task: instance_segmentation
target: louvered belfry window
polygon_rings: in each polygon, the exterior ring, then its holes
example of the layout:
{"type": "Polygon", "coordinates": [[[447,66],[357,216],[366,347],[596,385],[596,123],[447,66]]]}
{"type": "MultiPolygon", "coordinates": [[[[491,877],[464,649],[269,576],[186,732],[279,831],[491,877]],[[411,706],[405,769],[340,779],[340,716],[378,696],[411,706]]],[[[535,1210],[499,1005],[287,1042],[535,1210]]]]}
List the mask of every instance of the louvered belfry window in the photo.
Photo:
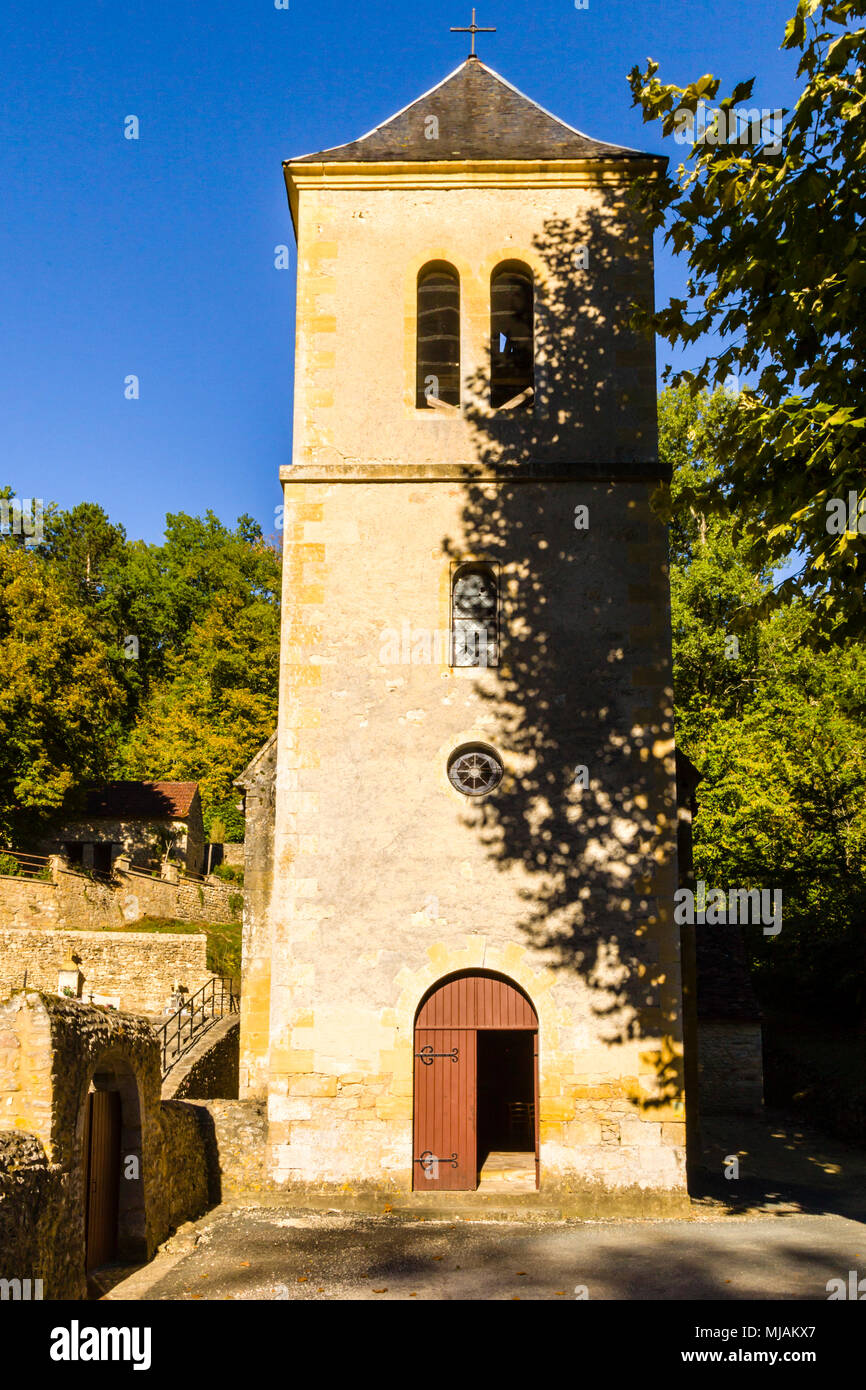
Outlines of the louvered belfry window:
{"type": "Polygon", "coordinates": [[[534,304],[533,279],[527,267],[505,263],[494,271],[491,280],[491,403],[493,407],[527,408],[531,405],[534,392],[534,304]]]}
{"type": "Polygon", "coordinates": [[[416,408],[436,409],[439,403],[456,408],[460,403],[460,291],[459,276],[454,268],[444,263],[432,263],[421,270],[418,277],[417,301],[416,408]]]}

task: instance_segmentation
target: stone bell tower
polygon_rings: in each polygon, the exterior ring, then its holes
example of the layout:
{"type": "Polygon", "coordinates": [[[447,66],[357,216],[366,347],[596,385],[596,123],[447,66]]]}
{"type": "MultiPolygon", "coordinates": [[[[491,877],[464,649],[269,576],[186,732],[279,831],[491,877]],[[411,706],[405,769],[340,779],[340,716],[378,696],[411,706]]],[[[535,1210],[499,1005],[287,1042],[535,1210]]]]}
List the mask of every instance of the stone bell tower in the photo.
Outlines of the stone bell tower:
{"type": "Polygon", "coordinates": [[[557,120],[473,56],[427,93],[361,139],[284,164],[299,253],[293,461],[280,472],[284,493],[284,600],[272,861],[245,937],[241,1062],[244,1093],[268,1097],[270,1180],[293,1190],[392,1193],[482,1190],[496,1155],[510,1159],[529,1203],[555,1196],[576,1211],[677,1212],[685,1201],[680,956],[672,905],[676,881],[676,813],[666,534],[650,503],[662,479],[656,451],[654,346],[629,328],[633,305],[653,302],[651,240],[625,197],[633,178],[658,172],[658,158],[594,140],[557,120]]]}

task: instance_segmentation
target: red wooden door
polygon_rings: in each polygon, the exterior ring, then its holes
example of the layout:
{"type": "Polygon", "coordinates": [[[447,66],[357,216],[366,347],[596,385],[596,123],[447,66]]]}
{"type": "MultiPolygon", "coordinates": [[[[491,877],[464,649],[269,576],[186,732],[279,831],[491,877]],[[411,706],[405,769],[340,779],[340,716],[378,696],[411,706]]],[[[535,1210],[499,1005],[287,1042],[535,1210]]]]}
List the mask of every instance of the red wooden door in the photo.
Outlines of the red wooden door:
{"type": "Polygon", "coordinates": [[[88,1135],[88,1150],[86,1201],[86,1269],[90,1270],[113,1260],[117,1251],[118,1205],[121,1158],[121,1109],[119,1092],[93,1091],[88,1094],[88,1113],[86,1127],[88,1135]]]}
{"type": "Polygon", "coordinates": [[[416,1028],[415,1038],[414,1186],[416,1190],[474,1190],[477,1184],[476,1159],[476,1034],[470,1029],[416,1028]]]}
{"type": "Polygon", "coordinates": [[[538,1018],[531,1001],[515,985],[503,978],[478,972],[470,972],[445,980],[425,997],[416,1017],[415,1040],[414,1127],[413,1179],[415,1190],[474,1190],[477,1186],[477,1031],[481,1029],[534,1031],[535,1079],[536,1170],[538,1174],[537,1038],[538,1018]]]}

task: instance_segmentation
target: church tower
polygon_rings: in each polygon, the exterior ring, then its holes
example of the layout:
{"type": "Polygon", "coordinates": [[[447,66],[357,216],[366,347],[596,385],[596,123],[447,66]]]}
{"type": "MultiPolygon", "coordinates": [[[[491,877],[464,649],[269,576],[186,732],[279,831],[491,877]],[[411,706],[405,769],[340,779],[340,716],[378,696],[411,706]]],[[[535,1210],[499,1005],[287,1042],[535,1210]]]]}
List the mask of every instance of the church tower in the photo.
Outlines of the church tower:
{"type": "Polygon", "coordinates": [[[284,469],[284,603],[271,872],[245,936],[242,1023],[242,1095],[267,1097],[269,1180],[298,1193],[402,1194],[505,1189],[579,1213],[674,1214],[686,1203],[680,945],[673,919],[677,832],[666,533],[650,502],[663,480],[657,457],[654,347],[629,327],[634,305],[653,303],[652,241],[627,197],[633,179],[658,173],[659,158],[594,140],[563,124],[473,56],[430,91],[362,138],[284,164],[299,254],[293,463],[284,469]]]}

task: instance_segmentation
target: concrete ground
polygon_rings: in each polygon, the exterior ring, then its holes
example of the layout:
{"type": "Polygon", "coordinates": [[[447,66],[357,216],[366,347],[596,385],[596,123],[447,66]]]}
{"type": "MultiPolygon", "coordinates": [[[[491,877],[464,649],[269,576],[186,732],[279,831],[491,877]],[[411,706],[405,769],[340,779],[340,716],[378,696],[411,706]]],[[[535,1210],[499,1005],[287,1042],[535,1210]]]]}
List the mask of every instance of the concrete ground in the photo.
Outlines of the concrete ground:
{"type": "Polygon", "coordinates": [[[520,1209],[520,1198],[441,1193],[420,1206],[396,1199],[377,1210],[298,1209],[287,1195],[226,1203],[174,1234],[149,1265],[134,1271],[101,1271],[94,1293],[108,1300],[411,1300],[609,1299],[614,1300],[827,1300],[829,1279],[866,1278],[866,1152],[804,1128],[782,1115],[763,1119],[719,1119],[704,1124],[702,1164],[692,1173],[690,1219],[587,1222],[563,1218],[555,1208],[531,1213],[520,1209]],[[738,1158],[738,1177],[726,1178],[732,1155],[738,1158]]]}
{"type": "Polygon", "coordinates": [[[722,1220],[591,1223],[567,1221],[541,1223],[483,1219],[433,1220],[398,1214],[371,1216],[293,1210],[286,1206],[220,1207],[167,1243],[153,1263],[117,1284],[105,1297],[110,1300],[422,1300],[693,1299],[828,1300],[827,1281],[857,1270],[866,1275],[866,1229],[861,1223],[838,1216],[730,1217],[722,1220]]]}

